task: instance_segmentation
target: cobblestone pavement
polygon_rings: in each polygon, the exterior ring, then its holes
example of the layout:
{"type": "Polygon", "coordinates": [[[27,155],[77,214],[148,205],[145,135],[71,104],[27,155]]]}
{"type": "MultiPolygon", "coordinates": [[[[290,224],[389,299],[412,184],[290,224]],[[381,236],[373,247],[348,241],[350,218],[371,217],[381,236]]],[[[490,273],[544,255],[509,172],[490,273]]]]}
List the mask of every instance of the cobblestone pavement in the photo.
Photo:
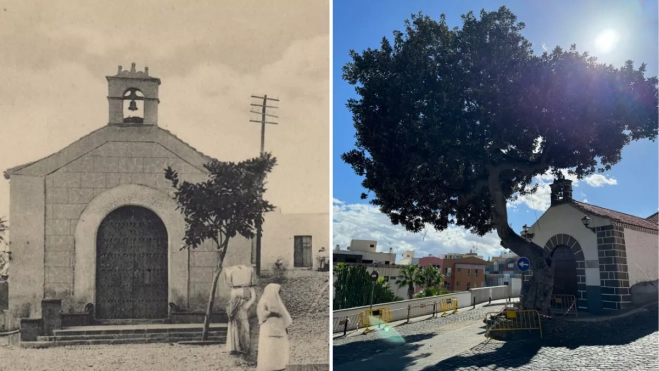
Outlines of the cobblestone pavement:
{"type": "Polygon", "coordinates": [[[408,371],[461,370],[570,370],[652,370],[659,369],[658,355],[659,351],[659,332],[657,320],[659,312],[654,306],[626,317],[596,322],[561,322],[560,332],[545,335],[543,339],[533,337],[525,341],[504,342],[494,341],[486,342],[484,336],[484,326],[481,320],[470,319],[493,309],[492,307],[464,313],[462,319],[457,315],[450,323],[448,318],[424,321],[392,329],[391,334],[375,333],[334,342],[334,370],[404,370],[408,371]]]}

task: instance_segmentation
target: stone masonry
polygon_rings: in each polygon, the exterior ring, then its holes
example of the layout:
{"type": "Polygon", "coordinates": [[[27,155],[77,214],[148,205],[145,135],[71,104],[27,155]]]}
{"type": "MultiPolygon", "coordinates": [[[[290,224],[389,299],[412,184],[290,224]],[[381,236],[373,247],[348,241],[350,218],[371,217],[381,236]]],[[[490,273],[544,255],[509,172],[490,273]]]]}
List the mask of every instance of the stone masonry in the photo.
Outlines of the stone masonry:
{"type": "MultiPolygon", "coordinates": [[[[164,170],[168,165],[180,173],[183,180],[198,182],[206,179],[205,173],[186,162],[159,144],[150,142],[109,142],[72,162],[46,177],[46,226],[45,257],[45,277],[44,294],[45,298],[62,298],[65,309],[73,291],[74,249],[74,234],[78,219],[85,207],[94,197],[107,190],[122,184],[134,184],[147,186],[172,195],[174,190],[164,176],[164,170]]],[[[215,253],[208,251],[196,251],[191,253],[191,269],[191,286],[201,285],[206,291],[213,273],[207,272],[216,261],[208,256],[215,253]]]]}
{"type": "Polygon", "coordinates": [[[615,310],[628,308],[631,304],[631,297],[629,285],[629,279],[624,234],[624,227],[616,225],[609,225],[595,228],[597,235],[597,242],[600,272],[600,279],[602,294],[602,308],[608,310],[615,310]]]}

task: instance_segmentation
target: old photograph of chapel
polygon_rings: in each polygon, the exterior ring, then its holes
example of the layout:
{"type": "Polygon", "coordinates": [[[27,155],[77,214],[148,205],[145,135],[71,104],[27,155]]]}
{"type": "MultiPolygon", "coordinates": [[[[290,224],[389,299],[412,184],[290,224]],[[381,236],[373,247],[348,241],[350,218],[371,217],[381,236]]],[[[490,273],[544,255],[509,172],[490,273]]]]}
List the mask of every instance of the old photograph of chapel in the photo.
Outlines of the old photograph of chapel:
{"type": "Polygon", "coordinates": [[[0,370],[329,370],[329,255],[330,245],[329,0],[114,1],[0,1],[0,168],[5,173],[0,182],[0,370]]]}

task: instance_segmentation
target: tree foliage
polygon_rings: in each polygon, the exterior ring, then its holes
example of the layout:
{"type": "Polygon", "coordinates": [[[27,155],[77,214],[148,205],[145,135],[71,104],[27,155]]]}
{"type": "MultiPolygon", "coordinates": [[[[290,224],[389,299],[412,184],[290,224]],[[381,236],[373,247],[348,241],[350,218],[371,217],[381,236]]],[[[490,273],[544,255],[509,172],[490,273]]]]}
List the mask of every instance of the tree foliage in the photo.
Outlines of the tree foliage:
{"type": "Polygon", "coordinates": [[[182,248],[197,248],[206,241],[212,241],[219,252],[208,303],[201,340],[206,340],[218,281],[221,274],[225,257],[230,239],[238,235],[250,239],[256,236],[257,223],[263,223],[265,213],[273,210],[274,206],[261,197],[265,192],[265,178],[272,170],[276,164],[276,158],[266,152],[263,156],[237,163],[229,162],[212,161],[204,165],[209,174],[208,180],[198,183],[191,183],[180,179],[179,174],[170,167],[165,169],[165,177],[175,189],[174,197],[183,216],[186,225],[182,248]]]}
{"type": "Polygon", "coordinates": [[[399,275],[395,283],[400,288],[407,286],[408,290],[407,292],[408,296],[408,300],[414,298],[415,286],[424,284],[424,278],[421,269],[416,265],[408,265],[400,269],[399,275]]]}
{"type": "Polygon", "coordinates": [[[414,296],[416,297],[414,298],[424,298],[437,296],[447,294],[449,293],[449,291],[441,288],[439,287],[430,287],[422,290],[414,296]]]}
{"type": "Polygon", "coordinates": [[[0,245],[8,243],[7,242],[5,236],[5,234],[8,229],[7,221],[3,218],[5,217],[0,217],[0,245]]]}
{"type": "MultiPolygon", "coordinates": [[[[343,78],[355,87],[359,99],[350,99],[346,105],[352,113],[356,134],[356,148],[341,156],[363,178],[362,186],[374,194],[371,201],[396,224],[416,233],[429,225],[440,231],[457,224],[480,236],[496,229],[504,247],[530,259],[538,280],[553,281],[546,255],[539,246],[526,242],[509,227],[505,202],[536,191],[532,181],[537,175],[568,169],[579,178],[609,169],[620,160],[622,148],[633,140],[657,138],[657,77],[645,77],[645,63],[635,70],[632,60],[618,68],[600,63],[586,52],[579,53],[574,45],[568,51],[558,47],[541,55],[533,55],[531,43],[521,35],[524,25],[506,7],[492,12],[481,11],[479,19],[471,12],[462,17],[462,27],[450,29],[443,14],[438,21],[418,13],[406,22],[405,31],[394,31],[393,43],[383,38],[379,49],[368,49],[360,53],[351,50],[352,61],[343,67],[343,78]]],[[[548,307],[546,288],[541,295],[542,307],[548,307]]]]}
{"type": "Polygon", "coordinates": [[[444,281],[444,277],[437,268],[431,265],[427,265],[420,270],[420,274],[424,289],[434,288],[442,286],[444,281]]]}
{"type": "Polygon", "coordinates": [[[351,265],[340,263],[334,266],[334,275],[335,279],[334,286],[333,310],[343,309],[369,305],[371,291],[373,288],[373,304],[387,303],[403,299],[396,297],[388,283],[387,284],[381,276],[376,282],[374,288],[369,273],[364,265],[351,265]]]}

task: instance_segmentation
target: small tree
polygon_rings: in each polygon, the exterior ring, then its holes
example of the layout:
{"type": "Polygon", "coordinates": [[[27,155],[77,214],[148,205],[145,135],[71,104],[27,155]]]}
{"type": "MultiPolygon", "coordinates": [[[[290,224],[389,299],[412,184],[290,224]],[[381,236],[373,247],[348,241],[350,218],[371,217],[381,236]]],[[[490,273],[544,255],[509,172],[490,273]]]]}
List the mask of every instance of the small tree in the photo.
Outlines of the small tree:
{"type": "Polygon", "coordinates": [[[375,195],[371,201],[397,225],[403,225],[408,231],[419,232],[431,224],[438,232],[456,224],[480,236],[495,230],[503,247],[529,259],[533,273],[523,299],[523,307],[548,313],[554,278],[550,252],[522,237],[511,228],[508,221],[507,202],[536,191],[532,183],[535,176],[569,170],[579,178],[608,170],[620,160],[622,148],[634,140],[657,138],[657,77],[645,77],[645,63],[636,69],[631,60],[619,68],[599,63],[585,52],[579,53],[574,45],[567,51],[557,47],[549,53],[534,56],[531,43],[520,34],[525,26],[505,6],[494,12],[481,11],[479,20],[471,11],[462,17],[462,28],[450,28],[443,14],[438,21],[420,14],[407,21],[405,31],[394,31],[393,43],[383,37],[380,49],[367,49],[361,54],[351,50],[352,61],[343,67],[343,78],[355,87],[359,99],[350,99],[347,105],[352,113],[357,139],[356,148],[341,156],[364,179],[361,185],[375,195]]]}
{"type": "Polygon", "coordinates": [[[8,272],[9,258],[10,253],[1,248],[2,246],[7,244],[7,241],[5,237],[5,234],[8,229],[7,223],[4,218],[0,217],[0,278],[5,278],[8,272]]]}
{"type": "Polygon", "coordinates": [[[186,226],[183,249],[188,248],[196,249],[206,241],[212,241],[217,249],[218,257],[208,301],[202,333],[202,341],[207,340],[209,327],[219,278],[222,272],[224,260],[230,239],[238,235],[250,239],[255,237],[257,221],[263,222],[263,213],[272,211],[275,207],[262,198],[266,177],[276,165],[276,158],[267,153],[259,157],[237,163],[213,161],[203,166],[209,171],[209,180],[195,184],[185,181],[181,182],[176,171],[169,167],[165,171],[165,176],[176,190],[174,196],[180,210],[184,216],[186,226]]]}
{"type": "Polygon", "coordinates": [[[5,234],[8,229],[7,222],[4,218],[5,217],[0,217],[0,244],[6,244],[5,234]]]}
{"type": "Polygon", "coordinates": [[[400,289],[401,288],[407,286],[408,288],[408,299],[413,299],[416,285],[423,285],[424,282],[419,267],[415,265],[408,265],[400,270],[400,274],[397,278],[396,283],[400,289]]]}

